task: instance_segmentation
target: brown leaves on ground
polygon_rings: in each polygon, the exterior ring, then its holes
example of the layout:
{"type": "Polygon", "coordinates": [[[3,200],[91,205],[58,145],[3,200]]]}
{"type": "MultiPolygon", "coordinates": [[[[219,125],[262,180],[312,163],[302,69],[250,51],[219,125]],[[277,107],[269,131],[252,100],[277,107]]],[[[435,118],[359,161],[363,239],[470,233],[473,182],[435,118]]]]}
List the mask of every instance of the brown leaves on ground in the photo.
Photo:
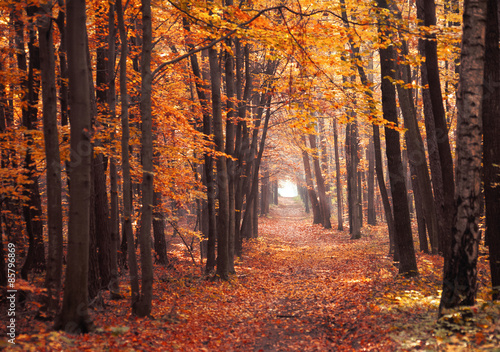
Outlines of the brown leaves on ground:
{"type": "MultiPolygon", "coordinates": [[[[17,345],[9,350],[38,351],[404,351],[408,350],[451,351],[496,350],[500,337],[499,306],[481,301],[472,318],[449,317],[446,321],[436,322],[442,265],[440,257],[418,254],[420,277],[408,279],[397,276],[397,270],[387,255],[388,243],[385,227],[366,227],[362,240],[350,240],[348,234],[311,225],[299,205],[290,200],[282,199],[282,204],[272,210],[270,218],[260,218],[260,238],[246,243],[243,258],[237,261],[236,274],[229,282],[212,282],[200,276],[200,268],[193,266],[187,253],[173,251],[178,258],[175,269],[156,268],[156,274],[153,318],[138,319],[130,315],[129,301],[106,301],[107,307],[94,311],[93,318],[98,331],[81,337],[50,331],[50,324],[31,320],[34,314],[26,308],[21,334],[16,339],[17,345]]],[[[483,257],[479,265],[481,281],[488,282],[487,266],[483,257]]],[[[121,289],[130,295],[125,280],[121,289]]],[[[486,291],[483,287],[479,299],[485,299],[486,291]]]]}

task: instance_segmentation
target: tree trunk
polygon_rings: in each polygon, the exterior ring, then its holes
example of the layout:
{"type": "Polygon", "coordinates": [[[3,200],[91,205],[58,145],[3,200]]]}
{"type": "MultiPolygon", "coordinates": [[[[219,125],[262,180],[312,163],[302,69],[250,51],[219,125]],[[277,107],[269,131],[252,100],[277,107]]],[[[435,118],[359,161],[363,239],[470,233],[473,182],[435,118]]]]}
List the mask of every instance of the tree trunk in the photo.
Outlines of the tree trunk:
{"type": "MultiPolygon", "coordinates": [[[[234,101],[235,95],[235,88],[234,59],[233,54],[226,49],[224,52],[225,62],[225,68],[226,94],[227,98],[226,107],[227,111],[226,118],[226,138],[225,153],[235,158],[235,129],[237,113],[234,101]]],[[[236,163],[230,158],[226,159],[228,183],[228,257],[228,270],[231,274],[235,272],[234,266],[235,246],[235,229],[236,225],[235,218],[235,198],[236,184],[235,179],[236,163]]],[[[225,40],[226,47],[231,49],[233,40],[229,38],[225,40]]],[[[231,7],[233,4],[233,0],[225,0],[226,7],[231,7]]]]}
{"type": "Polygon", "coordinates": [[[59,296],[61,289],[63,246],[63,232],[62,205],[61,196],[62,192],[61,173],[61,163],[59,147],[59,135],[57,125],[57,103],[55,69],[55,55],[53,39],[53,30],[51,18],[51,3],[42,5],[42,14],[38,23],[40,54],[40,62],[42,86],[43,116],[43,126],[45,147],[47,187],[47,221],[48,243],[47,270],[45,281],[45,286],[47,290],[47,298],[46,307],[49,314],[59,311],[59,296]]]}
{"type": "Polygon", "coordinates": [[[499,168],[500,162],[500,120],[500,87],[495,83],[500,81],[500,51],[498,47],[499,33],[498,4],[497,0],[488,0],[485,64],[485,88],[483,104],[483,157],[484,185],[486,216],[486,242],[489,248],[489,257],[493,293],[492,300],[500,300],[500,215],[500,183],[500,172],[499,168]]]}
{"type": "MultiPolygon", "coordinates": [[[[410,89],[406,89],[400,85],[397,85],[398,94],[405,125],[407,129],[406,136],[409,161],[415,170],[417,176],[418,188],[420,195],[426,223],[431,244],[431,249],[433,254],[438,253],[439,231],[432,189],[423,142],[420,133],[416,116],[416,112],[413,100],[413,95],[410,89]]],[[[399,74],[398,79],[402,79],[407,84],[411,84],[411,73],[409,65],[399,64],[399,74]]],[[[402,55],[407,55],[408,51],[406,46],[406,42],[402,40],[402,55]]]]}
{"type": "Polygon", "coordinates": [[[477,291],[477,265],[479,237],[479,219],[480,215],[479,202],[481,187],[482,145],[482,123],[481,119],[482,107],[485,51],[485,36],[487,5],[487,0],[466,0],[464,5],[462,47],[460,67],[459,90],[457,97],[458,116],[457,120],[456,177],[457,182],[456,187],[454,215],[453,219],[451,256],[449,266],[445,267],[443,282],[443,290],[441,298],[439,313],[443,314],[443,309],[466,305],[474,305],[477,291]]]}
{"type": "MultiPolygon", "coordinates": [[[[418,275],[416,260],[411,229],[407,197],[407,193],[402,166],[399,133],[393,128],[398,126],[397,116],[396,93],[394,86],[389,78],[395,80],[394,49],[391,45],[386,48],[380,48],[379,52],[380,54],[382,87],[382,105],[384,118],[391,123],[392,127],[386,125],[385,129],[386,137],[386,150],[393,202],[394,206],[394,217],[396,234],[395,241],[398,250],[400,262],[399,267],[399,273],[406,276],[413,276],[418,275]]],[[[390,30],[385,24],[386,19],[379,19],[379,31],[382,36],[390,35],[390,30]]],[[[377,0],[378,7],[388,9],[387,1],[383,0],[377,0]]]]}
{"type": "MultiPolygon", "coordinates": [[[[20,273],[22,278],[27,280],[29,273],[34,267],[36,271],[40,271],[45,268],[45,264],[43,238],[43,230],[41,206],[41,200],[37,176],[36,175],[36,165],[33,159],[32,150],[34,142],[32,133],[35,128],[35,123],[37,119],[37,108],[40,85],[40,79],[36,71],[40,70],[39,49],[35,44],[35,33],[33,29],[29,28],[29,38],[28,47],[30,60],[28,67],[26,56],[24,41],[24,24],[22,20],[18,18],[15,21],[15,41],[17,56],[18,69],[25,74],[21,82],[21,87],[23,91],[22,98],[22,124],[27,130],[26,134],[27,146],[25,157],[25,165],[27,176],[31,183],[25,187],[24,195],[29,199],[23,207],[23,214],[29,241],[29,246],[27,256],[20,273]]],[[[31,22],[34,15],[34,8],[30,6],[27,9],[27,14],[31,22]]],[[[18,17],[22,14],[16,14],[18,17]]]]}
{"type": "Polygon", "coordinates": [[[267,166],[263,166],[263,174],[261,180],[261,197],[260,216],[264,216],[268,215],[269,211],[270,193],[269,172],[267,166]]]}
{"type": "Polygon", "coordinates": [[[129,151],[129,142],[130,138],[129,127],[129,97],[127,85],[127,64],[128,50],[127,35],[125,30],[124,17],[124,13],[121,0],[117,0],[115,4],[116,8],[121,45],[120,66],[120,85],[121,107],[121,125],[122,129],[121,146],[122,186],[123,202],[122,247],[122,255],[128,257],[128,262],[131,290],[131,306],[134,307],[139,297],[139,283],[137,262],[134,245],[134,237],[132,225],[132,186],[130,170],[129,151]]]}
{"type": "Polygon", "coordinates": [[[165,237],[165,223],[164,216],[162,208],[162,197],[161,192],[156,191],[154,194],[154,200],[153,224],[154,244],[154,248],[156,255],[156,263],[163,265],[168,265],[167,249],[167,245],[165,237]]]}
{"type": "MultiPolygon", "coordinates": [[[[443,190],[442,219],[443,217],[443,230],[440,237],[440,249],[443,253],[445,260],[445,268],[449,262],[451,243],[451,237],[455,188],[453,170],[453,162],[448,134],[448,130],[442,96],[437,53],[437,43],[435,35],[429,35],[424,43],[425,49],[425,65],[426,69],[425,76],[428,82],[432,112],[434,119],[435,133],[441,167],[443,190]]],[[[436,25],[436,13],[434,0],[419,0],[417,2],[423,1],[423,10],[418,18],[423,21],[425,26],[431,26],[436,25]]],[[[426,120],[431,117],[428,113],[425,117],[426,120]]],[[[427,130],[427,136],[433,132],[427,130]]],[[[424,71],[421,76],[424,78],[424,71]]],[[[428,125],[433,125],[430,121],[428,125]]]]}
{"type": "MultiPolygon", "coordinates": [[[[111,236],[111,227],[109,213],[109,204],[107,190],[107,179],[106,174],[107,164],[107,160],[101,152],[96,152],[93,156],[93,170],[95,218],[95,229],[98,234],[97,239],[98,256],[100,277],[100,288],[107,289],[111,280],[111,254],[113,243],[111,236]]],[[[109,116],[109,107],[107,104],[107,96],[109,88],[109,82],[107,72],[108,67],[107,60],[109,59],[106,47],[107,41],[106,27],[99,24],[96,30],[98,37],[98,47],[96,50],[96,104],[97,115],[93,120],[93,125],[94,129],[99,128],[101,124],[99,117],[109,116]]],[[[94,142],[94,146],[101,146],[103,142],[95,137],[94,142]]],[[[104,6],[103,4],[98,6],[104,6]]]]}
{"type": "Polygon", "coordinates": [[[337,201],[337,212],[338,230],[343,232],[343,202],[342,195],[341,176],[340,163],[338,141],[338,135],[337,122],[335,118],[332,122],[333,126],[334,136],[335,162],[336,181],[337,201]]]}
{"type": "MultiPolygon", "coordinates": [[[[118,188],[118,176],[115,157],[112,156],[109,161],[110,187],[110,225],[111,239],[110,266],[111,279],[109,287],[112,299],[118,299],[122,298],[120,292],[118,277],[119,277],[118,268],[118,251],[120,242],[120,238],[118,188]]],[[[111,121],[115,121],[116,117],[116,99],[115,76],[116,49],[115,46],[116,37],[115,18],[115,5],[109,2],[108,31],[108,41],[107,64],[106,69],[108,86],[107,101],[109,112],[109,117],[111,121]]],[[[113,132],[111,136],[112,141],[117,137],[113,132]]],[[[113,146],[113,155],[117,152],[113,146]]]]}
{"type": "Polygon", "coordinates": [[[86,12],[84,0],[67,1],[67,42],[69,89],[71,96],[70,112],[71,132],[70,172],[71,180],[69,189],[70,199],[68,234],[68,249],[65,288],[62,309],[58,317],[55,327],[73,333],[86,333],[92,329],[92,324],[88,312],[88,301],[87,282],[89,255],[89,238],[91,179],[90,175],[91,163],[91,123],[90,88],[88,84],[88,74],[86,39],[86,12]]]}
{"type": "Polygon", "coordinates": [[[367,189],[367,202],[368,200],[367,209],[367,223],[370,225],[376,225],[375,197],[374,179],[375,175],[375,155],[374,150],[373,137],[371,137],[366,154],[366,157],[368,160],[367,189]]]}
{"type": "Polygon", "coordinates": [[[152,45],[151,0],[142,0],[141,13],[142,11],[142,39],[141,78],[142,78],[140,107],[141,113],[141,129],[142,133],[141,144],[141,163],[143,168],[142,181],[142,210],[139,242],[140,246],[141,270],[141,293],[139,299],[133,307],[132,312],[139,317],[149,316],[152,308],[153,284],[153,268],[151,250],[151,237],[153,206],[154,189],[153,178],[154,173],[153,160],[152,112],[152,103],[151,99],[152,89],[151,58],[152,45]]]}
{"type": "Polygon", "coordinates": [[[331,228],[330,215],[330,208],[328,202],[328,198],[326,194],[326,189],[324,179],[321,170],[318,149],[316,141],[316,136],[310,133],[309,137],[309,141],[312,149],[314,153],[313,158],[313,162],[315,171],[316,183],[318,187],[318,191],[320,207],[321,214],[322,220],[321,222],[324,228],[329,229],[331,228]]]}
{"type": "MultiPolygon", "coordinates": [[[[218,237],[217,240],[217,268],[216,273],[222,280],[227,280],[229,272],[228,241],[229,227],[229,190],[226,158],[220,155],[217,159],[217,180],[219,204],[219,212],[217,226],[218,237]]],[[[225,152],[224,143],[222,112],[221,85],[221,77],[218,57],[216,48],[209,48],[209,56],[211,83],[212,99],[212,107],[214,134],[214,141],[217,152],[225,152]]]]}
{"type": "MultiPolygon", "coordinates": [[[[320,204],[316,195],[312,178],[312,174],[310,165],[309,156],[306,150],[304,149],[302,151],[302,155],[304,167],[307,189],[312,210],[313,210],[313,224],[322,224],[322,218],[321,213],[320,204]]],[[[302,136],[302,140],[304,144],[304,148],[308,148],[307,147],[307,141],[305,136],[302,136]]]]}

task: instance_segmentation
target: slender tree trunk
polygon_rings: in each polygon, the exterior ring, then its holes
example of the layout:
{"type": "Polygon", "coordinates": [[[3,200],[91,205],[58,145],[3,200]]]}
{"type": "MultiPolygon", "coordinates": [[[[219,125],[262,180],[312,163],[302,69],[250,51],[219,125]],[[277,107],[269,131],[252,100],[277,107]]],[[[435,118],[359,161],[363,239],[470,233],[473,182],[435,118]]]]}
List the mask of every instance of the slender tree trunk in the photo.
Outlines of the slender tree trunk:
{"type": "MultiPolygon", "coordinates": [[[[385,126],[386,140],[386,151],[388,162],[388,167],[391,184],[391,190],[394,206],[394,216],[396,233],[395,240],[399,255],[400,262],[399,267],[399,273],[406,276],[413,276],[418,275],[416,260],[411,229],[407,197],[407,192],[402,167],[399,133],[393,128],[385,126]]],[[[391,45],[386,48],[380,48],[380,52],[382,87],[382,103],[384,118],[396,127],[398,126],[396,100],[396,94],[394,86],[389,78],[395,79],[394,49],[391,45]]],[[[390,35],[390,30],[385,25],[385,19],[379,19],[379,32],[381,36],[385,36],[390,35]]],[[[377,0],[378,7],[388,9],[387,1],[383,0],[377,0]]]]}
{"type": "Polygon", "coordinates": [[[370,225],[376,225],[375,197],[374,179],[375,175],[375,155],[374,150],[373,137],[371,137],[366,154],[366,157],[368,161],[367,187],[367,202],[368,200],[367,209],[367,223],[370,225]]]}
{"type": "Polygon", "coordinates": [[[480,215],[479,202],[481,187],[482,145],[482,108],[485,50],[485,36],[487,5],[487,0],[466,0],[464,5],[462,47],[460,67],[459,91],[457,97],[458,114],[457,125],[457,146],[456,155],[457,159],[456,174],[457,181],[453,222],[451,255],[449,265],[445,267],[442,293],[439,312],[443,314],[443,308],[450,308],[463,305],[469,306],[474,304],[477,292],[477,265],[479,237],[479,219],[480,215]]]}
{"type": "MultiPolygon", "coordinates": [[[[23,207],[23,214],[29,241],[29,246],[27,256],[20,273],[22,278],[27,280],[29,273],[34,267],[36,271],[40,271],[45,268],[45,264],[43,238],[43,230],[41,206],[41,200],[37,176],[36,175],[36,165],[33,159],[33,154],[32,150],[34,142],[33,135],[38,110],[37,108],[40,85],[40,80],[36,71],[40,70],[39,49],[35,44],[35,34],[34,30],[30,28],[28,32],[29,36],[28,48],[29,54],[29,66],[27,63],[24,40],[24,23],[19,17],[21,13],[16,13],[15,26],[15,42],[16,48],[18,69],[25,74],[21,82],[21,87],[23,91],[22,100],[22,124],[27,130],[26,134],[27,146],[25,157],[25,165],[27,176],[31,183],[25,188],[24,195],[29,199],[23,207]]],[[[32,22],[34,14],[34,8],[28,5],[27,12],[28,17],[32,22]]]]}
{"type": "Polygon", "coordinates": [[[86,12],[84,0],[67,1],[67,40],[69,89],[71,93],[71,108],[70,112],[71,128],[71,143],[70,147],[71,169],[69,222],[68,229],[68,260],[66,269],[64,295],[62,309],[58,317],[55,327],[73,333],[86,333],[92,329],[92,324],[88,312],[88,301],[87,282],[89,254],[90,194],[91,179],[90,175],[91,163],[91,123],[90,88],[88,84],[88,73],[86,39],[86,12]]]}
{"type": "MultiPolygon", "coordinates": [[[[226,92],[227,99],[226,106],[227,111],[226,120],[226,141],[225,150],[226,154],[235,157],[235,136],[236,118],[237,114],[236,107],[234,100],[236,93],[234,68],[235,64],[233,54],[227,50],[224,51],[225,63],[225,70],[226,92]]],[[[236,225],[235,218],[235,197],[236,185],[235,170],[236,163],[230,158],[226,160],[228,180],[228,206],[229,210],[228,215],[228,270],[231,274],[235,272],[234,266],[235,246],[235,229],[236,225]]],[[[225,41],[227,48],[232,48],[233,39],[229,38],[225,41]]],[[[224,0],[227,7],[233,6],[233,0],[224,0]]]]}
{"type": "MultiPolygon", "coordinates": [[[[312,178],[312,174],[310,165],[309,156],[306,150],[302,149],[302,155],[305,175],[308,195],[309,195],[309,198],[313,212],[313,224],[318,224],[322,223],[322,218],[321,213],[320,204],[316,195],[312,178]]],[[[304,144],[304,148],[307,148],[307,141],[305,136],[303,136],[302,140],[304,144]]]]}
{"type": "MultiPolygon", "coordinates": [[[[453,162],[448,134],[448,129],[442,96],[437,53],[437,43],[435,35],[429,35],[424,43],[426,62],[425,60],[426,76],[429,87],[430,98],[434,120],[435,130],[442,175],[444,197],[442,206],[443,222],[443,230],[440,237],[440,249],[442,250],[445,260],[445,268],[449,262],[451,243],[451,235],[453,214],[455,187],[453,171],[453,162]]],[[[423,2],[423,13],[420,13],[419,19],[423,20],[425,26],[431,26],[436,25],[436,13],[434,0],[418,0],[423,2]]],[[[427,134],[432,133],[432,131],[427,130],[427,134]]],[[[430,115],[426,115],[425,118],[430,118],[430,115]]],[[[424,71],[421,76],[424,77],[424,71]]]]}
{"type": "Polygon", "coordinates": [[[117,0],[115,4],[116,8],[121,45],[120,62],[120,85],[121,107],[121,125],[122,129],[121,146],[121,154],[122,176],[123,183],[122,187],[123,201],[122,248],[123,256],[127,252],[131,291],[131,306],[134,307],[139,297],[139,284],[137,260],[135,254],[133,228],[132,227],[132,192],[131,188],[132,184],[131,180],[129,154],[129,141],[130,137],[129,128],[129,97],[127,85],[127,69],[128,43],[124,21],[124,13],[121,0],[117,0]]]}
{"type": "MultiPolygon", "coordinates": [[[[228,176],[226,158],[220,155],[217,159],[217,181],[219,200],[219,212],[217,226],[218,237],[217,240],[217,269],[216,273],[222,280],[227,280],[229,272],[228,244],[229,224],[229,193],[228,176]]],[[[215,48],[209,48],[209,56],[211,83],[212,99],[212,108],[214,132],[214,141],[218,152],[225,152],[224,143],[222,113],[221,84],[221,77],[218,56],[215,48]]]]}
{"type": "Polygon", "coordinates": [[[500,86],[494,82],[500,82],[500,51],[498,46],[499,38],[498,0],[488,0],[485,65],[485,72],[484,76],[485,86],[483,105],[483,157],[484,185],[486,216],[486,242],[489,248],[489,257],[493,293],[492,300],[500,300],[500,186],[500,138],[500,122],[498,118],[500,114],[500,86]]]}
{"type": "Polygon", "coordinates": [[[140,233],[139,241],[140,245],[141,269],[141,294],[138,301],[132,310],[135,315],[142,317],[150,315],[152,307],[153,286],[153,268],[151,250],[151,237],[153,206],[154,189],[153,178],[154,173],[153,160],[152,110],[152,103],[151,99],[152,89],[151,58],[152,46],[151,0],[142,0],[141,13],[142,11],[142,42],[141,73],[142,82],[141,87],[141,99],[140,103],[142,136],[141,141],[141,160],[143,169],[142,182],[142,209],[140,233]]]}
{"type": "Polygon", "coordinates": [[[156,255],[156,263],[163,265],[168,265],[167,249],[167,245],[165,237],[165,224],[164,215],[162,209],[162,197],[161,192],[156,191],[154,194],[154,205],[153,222],[154,244],[154,248],[156,255]]]}
{"type": "Polygon", "coordinates": [[[342,195],[341,176],[340,163],[338,141],[338,135],[337,122],[335,118],[332,123],[333,124],[334,138],[335,160],[336,180],[337,202],[337,212],[338,230],[343,232],[343,200],[342,195]]]}
{"type": "MultiPolygon", "coordinates": [[[[422,205],[425,216],[425,220],[427,227],[431,244],[432,253],[438,253],[439,231],[436,212],[434,206],[435,206],[432,189],[423,142],[420,133],[416,116],[416,112],[413,100],[413,95],[411,89],[406,89],[400,85],[397,85],[397,89],[402,112],[407,130],[406,135],[408,153],[409,161],[415,170],[417,178],[418,188],[421,198],[422,205]]],[[[398,79],[402,79],[407,84],[411,83],[411,73],[409,65],[399,64],[399,74],[398,79]]],[[[402,44],[402,55],[408,54],[406,43],[403,39],[402,44]]]]}
{"type": "Polygon", "coordinates": [[[46,163],[47,185],[47,221],[48,243],[47,272],[44,285],[47,289],[47,309],[49,313],[57,312],[59,305],[59,296],[61,289],[63,246],[63,237],[62,228],[63,224],[61,196],[62,192],[61,173],[61,163],[59,147],[59,137],[57,125],[57,103],[55,69],[55,53],[53,39],[53,30],[51,18],[51,2],[41,6],[42,13],[38,23],[40,54],[41,79],[42,83],[43,118],[46,163]]]}
{"type": "MultiPolygon", "coordinates": [[[[122,298],[120,293],[118,277],[118,252],[120,241],[119,223],[118,188],[118,176],[115,157],[112,156],[109,161],[110,187],[110,228],[111,236],[110,267],[111,280],[109,286],[112,299],[118,299],[122,298]]],[[[109,117],[111,121],[115,121],[116,117],[116,99],[115,76],[116,49],[115,44],[116,39],[115,16],[115,5],[110,1],[108,15],[108,42],[107,63],[106,70],[108,86],[107,97],[107,101],[109,112],[109,117]]],[[[112,133],[110,138],[114,140],[116,134],[112,133]]],[[[116,152],[113,146],[113,154],[114,156],[116,152]]]]}
{"type": "MultiPolygon", "coordinates": [[[[109,204],[107,190],[107,178],[106,174],[107,164],[107,160],[101,151],[93,154],[93,179],[94,185],[93,189],[94,195],[95,217],[95,229],[98,234],[97,239],[98,256],[100,277],[100,288],[107,289],[111,280],[111,253],[113,245],[111,235],[111,227],[109,213],[109,204]]],[[[109,109],[107,97],[109,88],[109,82],[107,72],[107,60],[109,59],[106,46],[108,33],[106,33],[106,26],[99,25],[96,30],[98,35],[98,47],[96,50],[96,104],[97,115],[93,120],[93,128],[99,128],[101,124],[99,116],[109,116],[109,109]]],[[[94,142],[94,146],[102,146],[102,141],[95,137],[94,142]]]]}
{"type": "Polygon", "coordinates": [[[329,229],[331,228],[330,215],[330,208],[328,203],[328,199],[326,193],[326,189],[324,179],[321,172],[320,162],[319,158],[317,145],[316,140],[316,136],[312,134],[309,135],[309,140],[311,147],[314,152],[313,159],[316,181],[318,188],[318,192],[320,205],[320,209],[322,217],[322,221],[321,222],[324,228],[329,229]]]}

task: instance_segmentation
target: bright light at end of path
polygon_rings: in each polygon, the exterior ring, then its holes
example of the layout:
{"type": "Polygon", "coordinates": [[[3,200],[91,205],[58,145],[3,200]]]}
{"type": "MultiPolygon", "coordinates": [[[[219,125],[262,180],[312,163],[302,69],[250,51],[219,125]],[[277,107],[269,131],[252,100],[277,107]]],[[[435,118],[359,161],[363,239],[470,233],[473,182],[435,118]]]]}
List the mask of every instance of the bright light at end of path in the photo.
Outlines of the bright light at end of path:
{"type": "Polygon", "coordinates": [[[288,181],[280,182],[280,186],[278,190],[279,195],[283,197],[295,197],[299,194],[298,193],[296,184],[292,183],[293,182],[286,180],[288,181]]]}

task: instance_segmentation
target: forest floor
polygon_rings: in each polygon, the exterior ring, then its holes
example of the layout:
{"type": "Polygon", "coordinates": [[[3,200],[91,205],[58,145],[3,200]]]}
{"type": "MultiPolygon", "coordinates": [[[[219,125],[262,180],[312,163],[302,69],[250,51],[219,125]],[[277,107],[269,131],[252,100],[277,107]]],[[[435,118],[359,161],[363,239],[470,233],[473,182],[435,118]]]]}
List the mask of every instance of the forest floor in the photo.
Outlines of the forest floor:
{"type": "MultiPolygon", "coordinates": [[[[152,318],[139,319],[130,315],[129,300],[111,301],[105,293],[105,306],[90,311],[97,330],[87,335],[75,336],[50,330],[52,323],[35,320],[38,305],[35,292],[29,294],[17,313],[18,334],[15,347],[0,339],[0,347],[12,351],[283,351],[500,351],[500,305],[487,300],[489,274],[484,249],[479,262],[480,290],[478,304],[465,312],[455,314],[437,322],[442,264],[440,257],[418,253],[419,277],[408,279],[398,276],[396,267],[388,256],[388,241],[385,226],[364,226],[361,240],[350,240],[348,232],[324,229],[311,223],[311,218],[304,213],[300,204],[291,199],[280,198],[280,205],[272,207],[270,215],[260,219],[260,238],[245,243],[243,257],[236,262],[236,274],[227,282],[211,281],[202,276],[200,264],[194,265],[188,252],[180,243],[172,243],[170,253],[174,261],[174,268],[156,267],[152,318]]],[[[129,298],[128,284],[124,276],[121,291],[129,298]]],[[[0,315],[1,321],[6,310],[2,303],[0,315]]]]}

